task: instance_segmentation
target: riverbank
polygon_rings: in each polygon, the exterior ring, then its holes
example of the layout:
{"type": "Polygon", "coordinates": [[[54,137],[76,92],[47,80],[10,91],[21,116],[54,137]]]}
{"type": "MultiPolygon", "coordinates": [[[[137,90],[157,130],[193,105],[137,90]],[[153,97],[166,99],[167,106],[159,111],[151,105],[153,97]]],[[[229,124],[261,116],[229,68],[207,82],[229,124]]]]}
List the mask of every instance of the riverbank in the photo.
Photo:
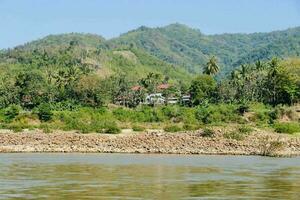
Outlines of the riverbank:
{"type": "Polygon", "coordinates": [[[0,152],[77,152],[94,153],[98,152],[105,153],[152,153],[175,154],[210,154],[215,155],[219,154],[224,155],[257,155],[280,156],[289,156],[300,155],[300,137],[292,136],[284,134],[279,134],[258,130],[254,131],[241,140],[231,139],[225,138],[223,130],[215,128],[213,137],[204,136],[203,130],[175,133],[165,133],[161,131],[149,131],[141,133],[128,132],[116,135],[110,134],[98,134],[94,133],[88,134],[84,134],[73,132],[66,132],[58,131],[51,133],[44,133],[38,130],[15,133],[4,130],[0,131],[0,152]]]}

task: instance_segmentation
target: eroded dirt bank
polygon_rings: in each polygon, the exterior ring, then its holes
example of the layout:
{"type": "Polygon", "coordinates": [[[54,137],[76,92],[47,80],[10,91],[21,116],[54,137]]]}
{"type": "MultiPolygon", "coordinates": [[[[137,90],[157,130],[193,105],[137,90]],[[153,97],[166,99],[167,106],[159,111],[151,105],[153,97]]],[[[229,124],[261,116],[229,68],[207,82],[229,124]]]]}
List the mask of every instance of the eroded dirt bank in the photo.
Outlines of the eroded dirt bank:
{"type": "Polygon", "coordinates": [[[285,156],[300,155],[300,137],[256,131],[252,133],[244,139],[239,141],[232,139],[227,139],[223,137],[222,131],[215,131],[218,133],[213,137],[203,137],[201,129],[199,131],[176,133],[166,133],[155,131],[150,131],[143,133],[137,133],[113,135],[101,134],[83,134],[71,132],[56,132],[48,134],[37,131],[30,131],[19,133],[14,133],[6,131],[0,131],[0,152],[85,152],[134,153],[155,153],[178,154],[215,154],[238,155],[276,155],[285,156]]]}

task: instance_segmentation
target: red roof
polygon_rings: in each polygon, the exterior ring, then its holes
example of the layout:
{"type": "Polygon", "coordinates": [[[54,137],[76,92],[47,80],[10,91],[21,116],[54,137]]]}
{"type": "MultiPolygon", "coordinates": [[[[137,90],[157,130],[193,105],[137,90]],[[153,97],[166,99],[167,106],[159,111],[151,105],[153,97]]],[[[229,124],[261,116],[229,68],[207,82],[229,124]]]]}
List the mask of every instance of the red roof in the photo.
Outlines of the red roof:
{"type": "Polygon", "coordinates": [[[157,85],[157,89],[163,89],[161,90],[166,89],[167,89],[171,86],[168,84],[162,84],[158,86],[157,85]]]}
{"type": "Polygon", "coordinates": [[[137,85],[138,86],[133,86],[131,89],[131,90],[136,91],[138,91],[142,89],[142,87],[137,85]]]}

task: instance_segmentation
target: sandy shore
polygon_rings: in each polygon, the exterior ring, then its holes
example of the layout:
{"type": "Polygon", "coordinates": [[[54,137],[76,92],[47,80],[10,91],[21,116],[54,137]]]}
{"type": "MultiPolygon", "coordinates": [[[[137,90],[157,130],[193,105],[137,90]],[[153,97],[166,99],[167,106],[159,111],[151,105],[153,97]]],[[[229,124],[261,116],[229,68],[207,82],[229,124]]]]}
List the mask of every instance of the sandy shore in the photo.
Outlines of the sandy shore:
{"type": "Polygon", "coordinates": [[[2,130],[0,133],[0,152],[88,152],[93,153],[97,152],[108,153],[153,153],[176,154],[213,154],[236,155],[266,155],[285,156],[300,155],[300,137],[295,137],[283,134],[279,134],[256,131],[252,133],[243,140],[239,141],[232,139],[225,139],[222,134],[222,131],[216,131],[217,134],[213,137],[203,137],[201,130],[192,132],[172,133],[165,133],[157,131],[150,131],[143,133],[130,133],[114,135],[102,134],[83,134],[72,132],[56,132],[47,134],[37,130],[33,131],[27,131],[20,133],[14,133],[2,130]]]}

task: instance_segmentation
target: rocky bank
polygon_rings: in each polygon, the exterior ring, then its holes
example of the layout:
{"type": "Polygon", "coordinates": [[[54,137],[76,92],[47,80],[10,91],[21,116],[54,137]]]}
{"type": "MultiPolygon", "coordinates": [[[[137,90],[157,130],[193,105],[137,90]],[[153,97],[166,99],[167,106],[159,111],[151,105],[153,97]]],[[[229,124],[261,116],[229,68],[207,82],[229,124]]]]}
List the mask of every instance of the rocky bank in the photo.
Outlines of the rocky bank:
{"type": "Polygon", "coordinates": [[[105,153],[153,153],[176,154],[213,154],[236,155],[258,155],[281,156],[287,156],[300,155],[300,137],[257,131],[252,133],[242,140],[238,141],[233,139],[225,139],[221,130],[216,130],[216,135],[213,137],[204,137],[201,130],[197,131],[176,133],[166,133],[158,131],[151,131],[140,133],[130,133],[114,135],[102,134],[92,133],[94,134],[84,134],[72,132],[62,132],[60,131],[46,134],[39,130],[16,133],[9,131],[2,130],[0,133],[0,152],[79,152],[94,153],[98,152],[105,153]]]}

